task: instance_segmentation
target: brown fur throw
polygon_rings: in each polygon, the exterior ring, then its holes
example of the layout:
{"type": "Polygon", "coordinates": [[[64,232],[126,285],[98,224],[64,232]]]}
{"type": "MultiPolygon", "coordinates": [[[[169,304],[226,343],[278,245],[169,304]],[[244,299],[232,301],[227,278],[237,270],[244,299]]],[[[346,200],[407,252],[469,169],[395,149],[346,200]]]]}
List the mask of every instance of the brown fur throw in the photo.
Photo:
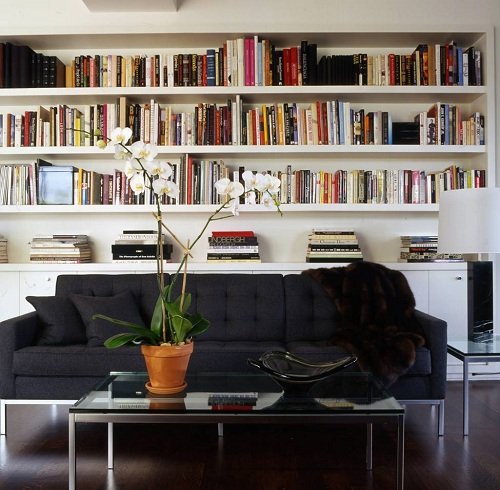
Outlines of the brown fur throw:
{"type": "Polygon", "coordinates": [[[345,267],[310,269],[303,272],[320,283],[332,299],[341,316],[341,324],[331,341],[358,358],[360,369],[372,372],[382,380],[386,386],[392,384],[414,364],[416,356],[416,348],[425,344],[424,332],[414,314],[415,300],[404,274],[375,263],[361,261],[352,263],[345,267]]]}

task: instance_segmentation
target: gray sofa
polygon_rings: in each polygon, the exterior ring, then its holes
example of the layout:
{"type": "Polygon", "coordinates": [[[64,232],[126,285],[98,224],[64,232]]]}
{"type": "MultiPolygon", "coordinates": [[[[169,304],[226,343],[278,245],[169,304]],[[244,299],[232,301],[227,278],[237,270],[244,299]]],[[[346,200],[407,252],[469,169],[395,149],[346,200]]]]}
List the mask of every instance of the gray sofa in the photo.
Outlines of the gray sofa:
{"type": "MultiPolygon", "coordinates": [[[[77,400],[111,371],[146,371],[138,346],[108,350],[101,343],[117,327],[107,322],[101,324],[91,319],[92,313],[98,312],[115,316],[120,313],[128,318],[141,317],[146,323],[151,316],[157,296],[156,276],[152,274],[95,275],[60,275],[57,280],[55,297],[29,298],[38,311],[4,321],[0,325],[0,397],[2,401],[2,420],[5,429],[5,405],[18,400],[77,400]]],[[[330,360],[347,355],[342,349],[329,343],[338,322],[338,312],[320,284],[307,275],[251,274],[211,274],[189,274],[188,287],[193,296],[192,309],[202,312],[211,322],[210,329],[197,339],[189,367],[189,372],[253,371],[246,361],[270,350],[286,350],[312,360],[330,360]]],[[[427,403],[440,406],[439,433],[443,431],[443,401],[445,397],[447,322],[417,311],[416,315],[424,330],[427,341],[425,346],[418,348],[415,365],[390,388],[391,393],[404,402],[427,403]]]]}

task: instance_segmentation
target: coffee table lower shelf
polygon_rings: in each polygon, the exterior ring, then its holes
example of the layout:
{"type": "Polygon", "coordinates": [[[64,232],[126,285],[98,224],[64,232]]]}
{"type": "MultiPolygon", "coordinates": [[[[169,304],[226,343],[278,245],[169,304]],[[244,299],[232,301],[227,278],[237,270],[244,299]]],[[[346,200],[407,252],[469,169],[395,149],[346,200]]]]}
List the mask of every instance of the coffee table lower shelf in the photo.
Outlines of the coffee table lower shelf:
{"type": "MultiPolygon", "coordinates": [[[[220,410],[208,411],[179,411],[177,406],[176,411],[163,410],[159,412],[136,408],[141,406],[141,398],[134,402],[120,404],[119,410],[106,408],[92,405],[93,401],[86,403],[93,395],[106,392],[101,391],[103,386],[110,386],[114,384],[107,379],[94,391],[84,397],[69,409],[69,490],[77,489],[77,460],[76,447],[77,423],[108,423],[108,470],[114,470],[113,426],[117,423],[144,423],[151,424],[162,423],[217,424],[219,437],[223,437],[223,424],[349,424],[356,423],[367,424],[366,455],[366,470],[372,470],[373,424],[391,422],[397,424],[397,442],[396,489],[403,490],[404,484],[404,430],[405,418],[404,409],[391,398],[386,410],[377,407],[372,413],[366,409],[356,410],[334,409],[319,411],[303,411],[285,408],[285,412],[276,413],[262,409],[251,411],[241,411],[236,408],[231,411],[220,410]]],[[[249,382],[250,378],[259,378],[259,382],[263,377],[244,376],[239,385],[249,382]]],[[[124,377],[137,376],[132,373],[122,373],[124,377]]],[[[108,394],[112,392],[110,387],[108,394]]]]}

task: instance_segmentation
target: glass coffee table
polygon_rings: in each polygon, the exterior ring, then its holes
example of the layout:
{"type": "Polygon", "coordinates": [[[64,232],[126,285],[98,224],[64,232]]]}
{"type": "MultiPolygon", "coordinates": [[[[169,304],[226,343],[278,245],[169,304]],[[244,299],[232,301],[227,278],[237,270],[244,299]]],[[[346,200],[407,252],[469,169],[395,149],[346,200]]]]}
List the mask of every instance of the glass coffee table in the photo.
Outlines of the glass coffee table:
{"type": "Polygon", "coordinates": [[[362,423],[367,425],[366,461],[368,470],[372,470],[372,424],[392,421],[398,426],[396,488],[403,489],[404,479],[404,409],[393,397],[386,393],[376,379],[367,373],[345,373],[337,374],[316,383],[306,395],[285,397],[281,388],[269,377],[263,374],[226,373],[222,374],[203,374],[187,377],[187,388],[179,394],[165,396],[151,395],[144,386],[148,379],[147,373],[112,373],[69,409],[69,490],[76,489],[76,453],[75,444],[77,423],[108,423],[108,469],[114,469],[113,423],[217,423],[219,437],[223,435],[223,424],[233,423],[246,424],[297,423],[301,424],[362,423]]]}
{"type": "Polygon", "coordinates": [[[500,362],[500,336],[494,336],[492,340],[485,342],[474,342],[465,338],[461,339],[448,340],[447,352],[454,357],[463,362],[463,433],[465,436],[469,434],[469,363],[488,362],[500,362]]]}

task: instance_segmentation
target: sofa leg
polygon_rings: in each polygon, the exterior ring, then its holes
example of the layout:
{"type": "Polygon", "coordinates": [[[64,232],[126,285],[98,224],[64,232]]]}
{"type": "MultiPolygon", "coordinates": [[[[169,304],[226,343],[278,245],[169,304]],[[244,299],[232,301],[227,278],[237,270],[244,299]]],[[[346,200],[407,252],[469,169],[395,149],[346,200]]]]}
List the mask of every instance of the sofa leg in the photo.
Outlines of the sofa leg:
{"type": "Polygon", "coordinates": [[[440,400],[439,402],[438,409],[438,436],[443,436],[444,434],[444,400],[440,400]]]}
{"type": "Polygon", "coordinates": [[[6,435],[6,405],[5,400],[1,399],[0,402],[0,435],[6,435]]]}

